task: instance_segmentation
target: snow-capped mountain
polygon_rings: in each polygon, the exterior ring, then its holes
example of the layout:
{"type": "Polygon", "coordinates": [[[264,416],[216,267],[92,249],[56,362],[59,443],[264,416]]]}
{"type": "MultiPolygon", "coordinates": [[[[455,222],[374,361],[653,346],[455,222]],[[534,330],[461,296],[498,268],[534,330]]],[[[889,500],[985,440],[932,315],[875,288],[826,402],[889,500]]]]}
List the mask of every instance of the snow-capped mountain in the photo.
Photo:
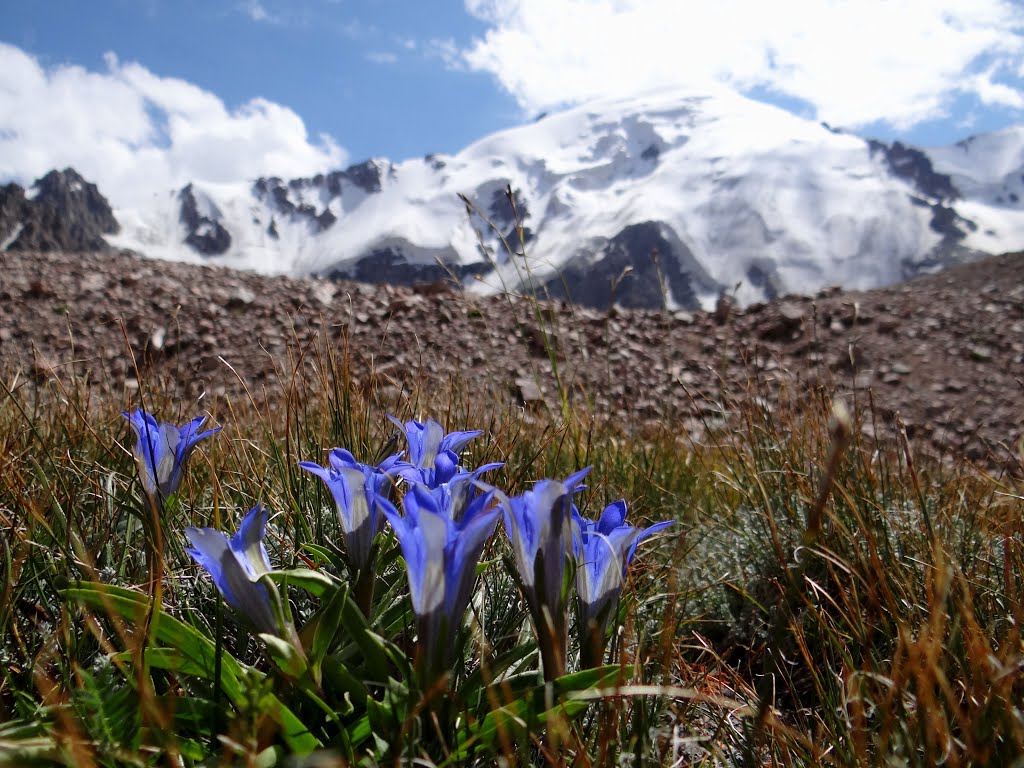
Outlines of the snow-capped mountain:
{"type": "Polygon", "coordinates": [[[215,263],[272,274],[317,275],[406,283],[456,278],[471,292],[538,289],[600,307],[613,300],[627,306],[707,307],[725,290],[744,304],[788,292],[808,293],[829,284],[864,290],[961,260],[1024,247],[1024,125],[934,150],[866,140],[726,91],[709,94],[664,91],[631,98],[589,103],[483,139],[453,156],[435,155],[394,163],[382,158],[306,179],[265,178],[237,185],[192,184],[134,208],[114,211],[121,230],[106,241],[157,258],[215,263]]]}

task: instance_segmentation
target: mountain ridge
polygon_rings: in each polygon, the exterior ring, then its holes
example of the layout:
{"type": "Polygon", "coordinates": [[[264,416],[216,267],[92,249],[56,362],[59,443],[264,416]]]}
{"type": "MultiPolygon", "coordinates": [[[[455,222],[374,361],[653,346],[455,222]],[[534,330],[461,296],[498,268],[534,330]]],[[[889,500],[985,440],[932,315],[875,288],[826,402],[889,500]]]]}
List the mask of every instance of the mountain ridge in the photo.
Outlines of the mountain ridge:
{"type": "Polygon", "coordinates": [[[451,280],[473,293],[536,292],[602,308],[613,301],[625,307],[710,308],[724,292],[743,305],[788,293],[808,294],[834,283],[853,290],[879,286],[982,256],[1024,247],[1024,126],[971,138],[950,147],[926,149],[859,137],[729,93],[701,94],[667,91],[582,105],[481,139],[454,155],[432,155],[396,163],[380,157],[344,169],[302,178],[260,177],[251,182],[224,184],[194,182],[138,207],[117,210],[121,233],[105,235],[110,245],[169,260],[214,263],[270,274],[315,275],[404,284],[451,280]]]}

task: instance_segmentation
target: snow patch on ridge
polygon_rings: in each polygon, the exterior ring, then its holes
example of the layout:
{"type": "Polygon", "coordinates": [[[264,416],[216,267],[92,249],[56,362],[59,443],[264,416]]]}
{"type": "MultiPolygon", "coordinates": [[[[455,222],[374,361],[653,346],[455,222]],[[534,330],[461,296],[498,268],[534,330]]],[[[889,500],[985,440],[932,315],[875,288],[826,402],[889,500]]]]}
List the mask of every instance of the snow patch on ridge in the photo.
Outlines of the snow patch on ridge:
{"type": "Polygon", "coordinates": [[[13,229],[0,243],[0,252],[6,252],[10,246],[16,242],[24,227],[24,222],[18,222],[13,229]]]}

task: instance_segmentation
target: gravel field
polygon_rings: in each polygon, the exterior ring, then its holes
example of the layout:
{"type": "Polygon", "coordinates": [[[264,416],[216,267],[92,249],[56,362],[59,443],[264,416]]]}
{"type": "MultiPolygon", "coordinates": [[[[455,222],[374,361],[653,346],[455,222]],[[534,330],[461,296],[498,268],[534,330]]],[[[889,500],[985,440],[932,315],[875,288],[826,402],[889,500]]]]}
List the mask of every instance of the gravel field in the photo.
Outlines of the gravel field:
{"type": "Polygon", "coordinates": [[[145,259],[129,253],[7,252],[0,253],[0,368],[8,385],[29,386],[73,373],[87,376],[94,386],[133,391],[160,376],[190,402],[205,393],[203,405],[215,411],[220,397],[248,391],[258,403],[274,397],[295,376],[315,376],[317,354],[327,345],[350,351],[352,383],[393,404],[413,387],[449,386],[454,377],[467,395],[523,406],[536,418],[559,418],[559,400],[549,350],[574,406],[633,431],[673,422],[687,439],[706,440],[709,430],[727,427],[740,398],[755,398],[767,408],[819,394],[840,394],[863,413],[865,432],[890,434],[898,413],[916,451],[966,459],[989,466],[1017,466],[1024,418],[1024,254],[1003,255],[888,288],[865,292],[826,291],[815,297],[787,297],[740,311],[723,307],[713,313],[622,311],[601,312],[557,303],[542,305],[505,296],[475,297],[437,285],[415,288],[280,278],[145,259]]]}

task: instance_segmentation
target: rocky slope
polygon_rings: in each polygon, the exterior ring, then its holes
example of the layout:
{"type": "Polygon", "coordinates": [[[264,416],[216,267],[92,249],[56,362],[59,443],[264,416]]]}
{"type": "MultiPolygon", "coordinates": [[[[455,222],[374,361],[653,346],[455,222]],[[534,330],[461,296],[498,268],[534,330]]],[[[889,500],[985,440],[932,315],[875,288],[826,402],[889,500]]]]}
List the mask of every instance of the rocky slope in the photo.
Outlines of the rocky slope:
{"type": "Polygon", "coordinates": [[[721,305],[718,312],[595,311],[556,304],[545,306],[539,325],[530,303],[501,296],[480,297],[451,292],[438,285],[417,289],[278,277],[143,259],[129,254],[8,251],[0,254],[0,362],[6,382],[24,386],[73,373],[132,392],[140,385],[131,359],[138,361],[144,385],[156,376],[169,378],[187,402],[207,392],[200,407],[216,408],[217,394],[239,394],[243,383],[258,401],[287,385],[292,362],[315,341],[351,351],[353,386],[376,389],[390,404],[412,385],[446,387],[453,376],[460,379],[467,393],[489,392],[502,401],[523,404],[539,418],[557,418],[556,389],[545,347],[547,334],[575,403],[637,431],[668,422],[698,440],[728,423],[737,397],[756,397],[767,408],[783,397],[803,398],[819,387],[842,394],[862,408],[873,399],[875,426],[884,434],[899,412],[917,450],[956,454],[987,463],[1013,457],[1024,430],[1024,254],[1005,255],[884,289],[853,293],[828,290],[813,298],[789,298],[740,310],[721,305]]]}

